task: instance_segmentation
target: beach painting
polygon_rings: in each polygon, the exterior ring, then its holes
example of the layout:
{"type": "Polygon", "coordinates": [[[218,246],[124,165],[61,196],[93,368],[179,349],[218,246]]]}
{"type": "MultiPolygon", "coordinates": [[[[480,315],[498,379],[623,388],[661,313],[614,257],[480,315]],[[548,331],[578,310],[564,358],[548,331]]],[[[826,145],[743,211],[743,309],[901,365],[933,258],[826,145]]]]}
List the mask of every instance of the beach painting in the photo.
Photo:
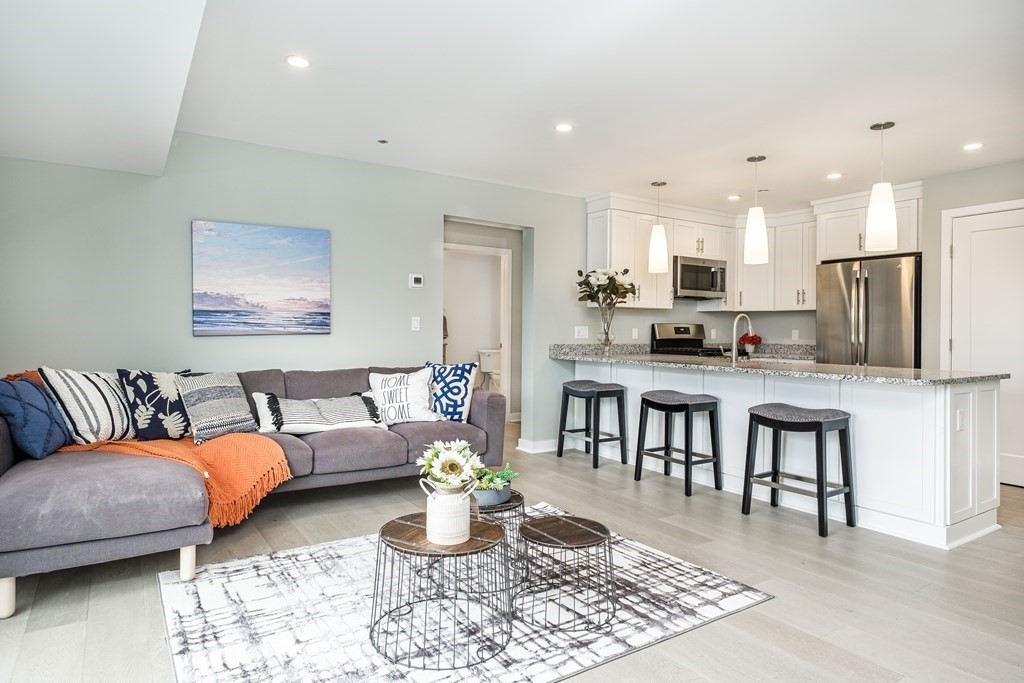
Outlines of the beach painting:
{"type": "Polygon", "coordinates": [[[193,286],[193,336],[312,334],[329,334],[331,330],[330,295],[330,234],[328,230],[240,224],[201,220],[192,220],[193,286]]]}

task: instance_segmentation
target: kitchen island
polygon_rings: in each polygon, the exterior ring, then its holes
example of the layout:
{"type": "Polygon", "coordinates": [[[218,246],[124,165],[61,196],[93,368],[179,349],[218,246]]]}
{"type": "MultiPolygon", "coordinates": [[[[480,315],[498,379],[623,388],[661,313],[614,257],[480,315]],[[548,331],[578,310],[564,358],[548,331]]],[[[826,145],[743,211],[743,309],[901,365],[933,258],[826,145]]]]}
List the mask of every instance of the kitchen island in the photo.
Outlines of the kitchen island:
{"type": "MultiPolygon", "coordinates": [[[[858,526],[940,548],[952,548],[1000,528],[995,519],[999,505],[998,438],[999,381],[1010,375],[820,364],[809,361],[766,359],[733,363],[727,359],[641,354],[603,354],[592,345],[551,345],[550,359],[575,363],[575,378],[620,383],[626,387],[628,451],[634,459],[641,392],[658,389],[711,394],[720,398],[724,490],[741,493],[749,406],[769,402],[781,402],[811,408],[837,408],[850,413],[858,526]]],[[[783,434],[783,471],[814,477],[814,436],[808,432],[783,434]]],[[[707,413],[694,416],[693,451],[704,454],[710,451],[707,413]]],[[[780,505],[816,514],[814,499],[782,491],[780,505]]],[[[832,481],[839,472],[837,434],[828,435],[828,467],[832,481]]],[[[761,430],[756,471],[768,470],[769,430],[761,430]]],[[[663,430],[661,413],[651,412],[647,444],[660,444],[663,430]]],[[[712,487],[710,464],[694,467],[694,482],[712,487]]],[[[829,518],[844,520],[842,498],[829,500],[829,518]]],[[[605,444],[600,454],[618,461],[618,444],[605,444]]],[[[603,407],[602,424],[614,424],[611,401],[603,407]]],[[[755,500],[768,501],[768,488],[754,486],[755,500]]],[[[662,462],[648,458],[644,465],[654,472],[661,470],[662,462]]],[[[767,506],[754,505],[751,514],[772,514],[767,506]]],[[[717,495],[713,488],[697,489],[695,495],[717,495]]],[[[567,437],[566,445],[582,448],[584,442],[567,437]]],[[[681,446],[681,425],[676,426],[677,446],[681,446]]],[[[582,424],[582,406],[577,406],[577,424],[582,424]]],[[[808,520],[808,533],[813,533],[813,520],[808,520]]],[[[682,467],[676,466],[672,474],[681,475],[682,467]]]]}

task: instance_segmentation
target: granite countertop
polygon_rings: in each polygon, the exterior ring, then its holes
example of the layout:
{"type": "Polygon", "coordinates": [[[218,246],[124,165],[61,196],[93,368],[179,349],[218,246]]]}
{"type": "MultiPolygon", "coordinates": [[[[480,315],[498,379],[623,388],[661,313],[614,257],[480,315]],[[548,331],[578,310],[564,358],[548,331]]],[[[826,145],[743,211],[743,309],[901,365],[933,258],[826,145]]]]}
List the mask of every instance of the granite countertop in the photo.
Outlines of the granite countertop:
{"type": "Polygon", "coordinates": [[[755,374],[902,385],[927,385],[960,384],[1009,379],[1009,373],[956,372],[933,369],[915,369],[826,364],[810,361],[761,358],[739,361],[734,367],[728,358],[704,358],[639,352],[636,345],[623,345],[622,353],[615,347],[610,355],[603,355],[598,345],[552,344],[549,351],[549,358],[557,360],[603,362],[627,365],[755,374]]]}

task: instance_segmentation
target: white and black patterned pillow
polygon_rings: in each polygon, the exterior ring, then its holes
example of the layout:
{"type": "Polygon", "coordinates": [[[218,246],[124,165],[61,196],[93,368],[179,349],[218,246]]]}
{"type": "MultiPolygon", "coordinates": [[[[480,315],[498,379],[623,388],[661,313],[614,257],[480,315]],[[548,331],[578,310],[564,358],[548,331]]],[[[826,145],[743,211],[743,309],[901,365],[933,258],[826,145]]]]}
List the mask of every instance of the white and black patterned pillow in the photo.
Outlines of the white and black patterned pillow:
{"type": "Polygon", "coordinates": [[[431,394],[433,411],[449,421],[468,422],[470,407],[478,366],[477,362],[444,365],[427,362],[426,366],[432,369],[431,394]]]}
{"type": "Polygon", "coordinates": [[[189,433],[189,422],[187,413],[176,384],[176,373],[150,372],[137,370],[117,369],[118,376],[127,396],[132,424],[138,439],[143,440],[166,439],[179,439],[189,433]]]}
{"type": "Polygon", "coordinates": [[[364,427],[387,429],[380,417],[372,397],[358,395],[347,397],[303,400],[281,398],[274,394],[254,392],[252,396],[256,405],[260,432],[265,433],[307,434],[340,429],[364,427]]]}
{"type": "Polygon", "coordinates": [[[229,372],[219,372],[199,375],[176,375],[176,382],[192,427],[193,437],[197,445],[221,435],[231,433],[249,433],[257,431],[257,426],[250,409],[237,373],[229,372]]]}
{"type": "Polygon", "coordinates": [[[431,410],[430,385],[431,372],[428,367],[413,373],[369,373],[369,382],[375,403],[385,424],[389,425],[410,422],[431,422],[444,419],[431,410]]]}
{"type": "Polygon", "coordinates": [[[112,373],[96,372],[80,372],[72,370],[41,367],[39,372],[48,390],[61,410],[76,444],[88,444],[100,441],[130,439],[135,435],[130,419],[127,398],[117,376],[112,373]]]}

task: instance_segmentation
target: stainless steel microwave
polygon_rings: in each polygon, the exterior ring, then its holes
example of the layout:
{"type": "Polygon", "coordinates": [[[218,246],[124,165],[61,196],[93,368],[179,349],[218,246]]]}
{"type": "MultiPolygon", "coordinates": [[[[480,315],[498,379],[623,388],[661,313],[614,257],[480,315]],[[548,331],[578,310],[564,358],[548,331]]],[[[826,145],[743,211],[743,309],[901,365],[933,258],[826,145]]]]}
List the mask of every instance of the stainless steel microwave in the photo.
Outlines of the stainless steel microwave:
{"type": "Polygon", "coordinates": [[[675,298],[696,299],[705,299],[724,298],[726,294],[726,269],[727,265],[726,261],[680,256],[675,256],[673,260],[673,285],[675,298]]]}

